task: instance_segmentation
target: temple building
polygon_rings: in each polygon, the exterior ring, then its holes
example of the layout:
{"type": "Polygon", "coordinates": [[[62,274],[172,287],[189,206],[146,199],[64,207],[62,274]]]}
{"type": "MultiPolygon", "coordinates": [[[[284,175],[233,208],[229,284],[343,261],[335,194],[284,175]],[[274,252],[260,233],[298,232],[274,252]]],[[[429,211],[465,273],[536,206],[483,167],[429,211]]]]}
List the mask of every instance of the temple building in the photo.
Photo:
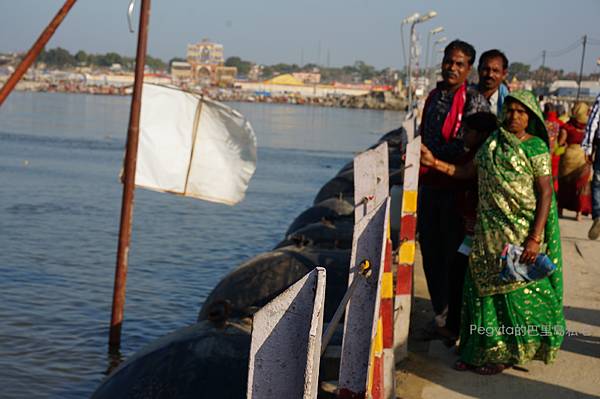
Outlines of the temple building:
{"type": "Polygon", "coordinates": [[[187,61],[191,66],[191,77],[194,82],[198,84],[209,85],[221,84],[228,85],[233,83],[237,70],[235,67],[228,67],[224,66],[224,58],[223,45],[211,42],[207,39],[203,39],[201,42],[194,44],[188,44],[187,51],[187,61]]]}

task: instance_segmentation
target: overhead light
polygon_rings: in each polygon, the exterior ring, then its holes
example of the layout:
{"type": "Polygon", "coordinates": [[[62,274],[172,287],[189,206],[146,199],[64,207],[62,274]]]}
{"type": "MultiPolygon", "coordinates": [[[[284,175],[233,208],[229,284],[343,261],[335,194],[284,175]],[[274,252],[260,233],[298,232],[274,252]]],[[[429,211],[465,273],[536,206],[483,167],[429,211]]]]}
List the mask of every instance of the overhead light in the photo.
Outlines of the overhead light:
{"type": "Polygon", "coordinates": [[[420,18],[420,14],[418,13],[414,13],[414,14],[408,17],[406,17],[403,21],[402,19],[402,24],[410,24],[415,22],[420,18]]]}
{"type": "Polygon", "coordinates": [[[431,30],[430,29],[430,34],[436,34],[441,32],[444,31],[444,27],[440,26],[436,28],[435,28],[431,30]]]}
{"type": "Polygon", "coordinates": [[[440,38],[433,43],[438,44],[445,42],[446,40],[447,42],[447,36],[446,38],[445,36],[440,38]]]}
{"type": "Polygon", "coordinates": [[[437,12],[432,10],[426,14],[420,17],[417,22],[421,23],[433,18],[436,16],[437,16],[437,12]]]}

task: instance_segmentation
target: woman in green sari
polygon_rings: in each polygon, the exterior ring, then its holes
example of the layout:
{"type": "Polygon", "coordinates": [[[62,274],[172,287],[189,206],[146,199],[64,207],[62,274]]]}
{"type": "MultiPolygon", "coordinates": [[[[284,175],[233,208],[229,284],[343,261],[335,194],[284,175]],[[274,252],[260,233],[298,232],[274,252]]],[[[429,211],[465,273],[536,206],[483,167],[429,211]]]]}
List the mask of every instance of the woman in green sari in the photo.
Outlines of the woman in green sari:
{"type": "Polygon", "coordinates": [[[562,258],[557,209],[552,186],[551,158],[548,149],[548,138],[541,110],[533,93],[522,90],[507,95],[503,109],[502,124],[481,147],[472,163],[462,166],[453,165],[437,160],[426,147],[422,147],[421,162],[455,178],[470,178],[477,175],[479,194],[475,235],[464,286],[459,351],[460,359],[454,367],[460,370],[471,369],[481,374],[495,374],[515,364],[523,364],[534,359],[549,363],[554,361],[563,340],[565,325],[562,303],[562,258]],[[545,252],[557,267],[556,271],[548,277],[531,282],[505,282],[498,277],[502,267],[498,260],[506,243],[524,246],[521,262],[532,263],[540,252],[545,252]]]}

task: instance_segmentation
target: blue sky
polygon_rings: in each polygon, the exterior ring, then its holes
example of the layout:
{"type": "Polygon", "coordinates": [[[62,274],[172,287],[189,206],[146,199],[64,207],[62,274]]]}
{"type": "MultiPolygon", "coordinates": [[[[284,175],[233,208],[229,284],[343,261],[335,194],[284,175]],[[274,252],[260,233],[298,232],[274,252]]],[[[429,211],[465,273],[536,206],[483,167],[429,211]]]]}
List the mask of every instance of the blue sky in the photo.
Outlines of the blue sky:
{"type": "MultiPolygon", "coordinates": [[[[531,63],[535,68],[541,64],[540,52],[544,49],[551,51],[564,49],[587,34],[600,41],[600,0],[557,1],[507,0],[500,1],[466,0],[433,0],[427,1],[405,0],[304,0],[300,1],[272,0],[219,0],[209,1],[187,0],[153,0],[150,28],[149,53],[167,60],[175,56],[184,56],[187,44],[206,38],[224,44],[225,57],[235,55],[256,62],[270,64],[277,62],[304,63],[320,61],[325,66],[328,54],[331,66],[351,65],[357,59],[379,67],[403,67],[400,39],[400,20],[415,12],[437,11],[439,16],[428,22],[418,25],[422,46],[426,47],[427,31],[440,25],[445,27],[445,33],[438,35],[470,41],[479,52],[492,48],[498,48],[506,52],[510,60],[531,63]]],[[[128,32],[126,16],[128,0],[79,0],[49,43],[48,48],[60,46],[73,52],[80,49],[94,53],[112,51],[128,55],[135,54],[136,36],[128,32]]],[[[0,52],[21,51],[28,49],[64,1],[60,0],[0,0],[0,52]]],[[[578,72],[582,46],[561,57],[548,57],[546,65],[578,72]]],[[[588,72],[600,70],[595,62],[600,55],[600,45],[588,46],[584,70],[588,72]]],[[[136,0],[136,12],[142,0],[136,0]]]]}

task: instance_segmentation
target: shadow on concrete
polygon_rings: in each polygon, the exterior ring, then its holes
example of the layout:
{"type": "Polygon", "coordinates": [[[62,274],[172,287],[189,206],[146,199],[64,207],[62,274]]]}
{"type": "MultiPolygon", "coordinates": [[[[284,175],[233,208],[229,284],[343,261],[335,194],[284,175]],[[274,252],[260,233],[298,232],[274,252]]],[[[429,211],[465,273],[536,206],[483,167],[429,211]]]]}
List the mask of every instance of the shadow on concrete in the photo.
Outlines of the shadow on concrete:
{"type": "MultiPolygon", "coordinates": [[[[514,396],[524,396],[550,398],[600,398],[600,387],[598,387],[598,396],[589,394],[570,388],[551,383],[531,379],[526,372],[514,371],[493,376],[483,376],[470,372],[458,372],[452,368],[454,361],[459,358],[450,350],[441,349],[441,343],[431,343],[427,337],[428,325],[433,317],[430,300],[416,296],[413,303],[409,341],[409,358],[397,364],[396,368],[403,373],[408,373],[418,376],[423,382],[422,386],[400,387],[399,391],[404,393],[403,397],[434,397],[433,393],[424,381],[428,381],[455,392],[473,397],[484,397],[488,399],[499,399],[514,396]],[[439,347],[433,354],[427,351],[431,344],[439,347]]],[[[600,356],[600,337],[580,335],[566,336],[562,349],[571,352],[596,357],[600,356]]],[[[600,311],[571,307],[565,310],[565,315],[570,320],[591,324],[600,316],[600,311]]]]}
{"type": "MultiPolygon", "coordinates": [[[[582,327],[579,329],[572,328],[567,333],[561,349],[567,351],[580,354],[586,356],[600,358],[600,337],[591,334],[592,327],[582,327]]],[[[598,310],[575,307],[565,307],[564,311],[566,319],[572,321],[593,326],[600,326],[600,311],[598,310]]]]}
{"type": "Polygon", "coordinates": [[[591,325],[600,326],[600,310],[582,308],[576,307],[566,306],[564,309],[565,319],[591,325]]]}
{"type": "Polygon", "coordinates": [[[576,335],[566,336],[562,346],[561,345],[561,350],[580,354],[586,356],[600,358],[600,337],[585,335],[576,335]]]}
{"type": "MultiPolygon", "coordinates": [[[[593,395],[558,385],[534,380],[505,373],[492,376],[483,376],[468,372],[460,372],[452,369],[452,360],[445,359],[441,361],[422,354],[412,354],[410,358],[399,365],[400,369],[418,376],[423,379],[460,394],[479,398],[484,397],[488,399],[502,399],[514,396],[524,397],[559,398],[598,399],[600,396],[593,395]]],[[[419,396],[433,397],[433,392],[427,393],[424,389],[419,396]]]]}

